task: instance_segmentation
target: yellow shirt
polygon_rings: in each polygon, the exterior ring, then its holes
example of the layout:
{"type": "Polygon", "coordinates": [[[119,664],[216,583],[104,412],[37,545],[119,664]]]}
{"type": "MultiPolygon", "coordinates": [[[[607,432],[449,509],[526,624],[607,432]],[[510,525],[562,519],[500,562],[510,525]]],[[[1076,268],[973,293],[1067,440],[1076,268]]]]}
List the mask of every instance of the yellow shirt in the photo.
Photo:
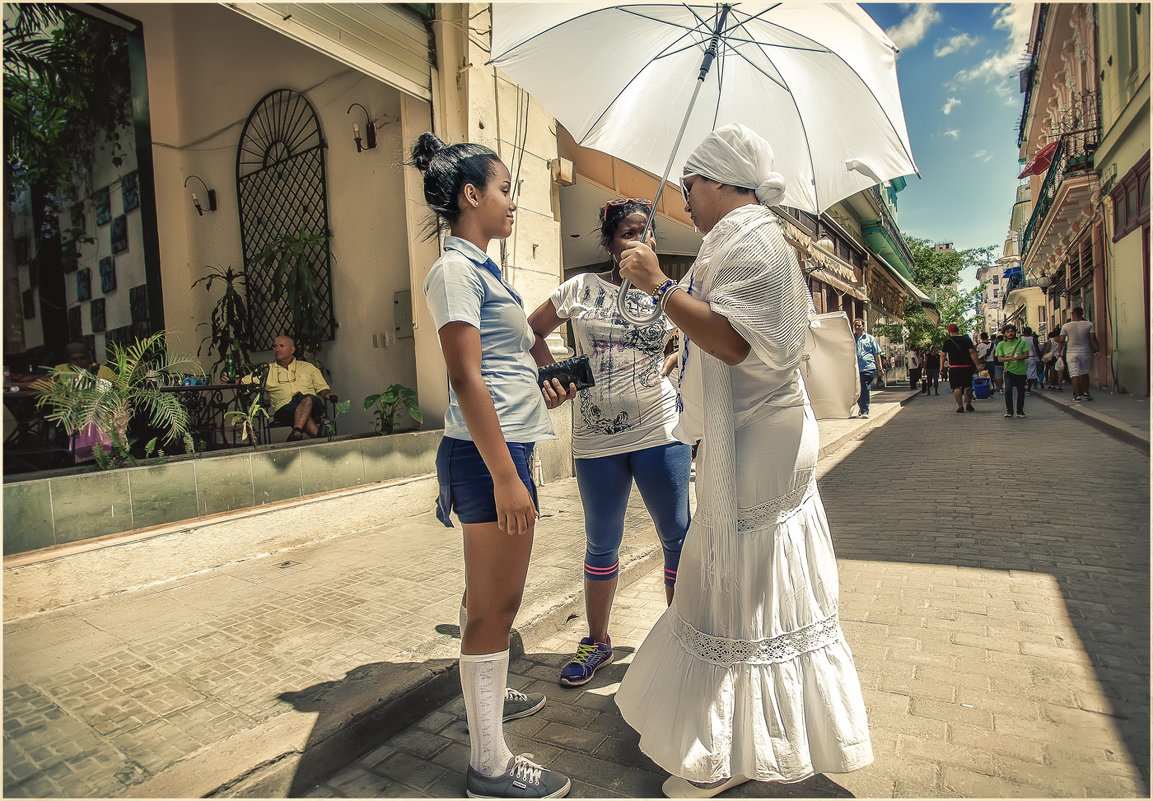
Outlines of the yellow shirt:
{"type": "MultiPolygon", "coordinates": [[[[290,401],[295,394],[316,395],[329,388],[319,369],[310,363],[295,359],[286,367],[282,367],[276,362],[269,363],[268,377],[265,385],[274,411],[278,410],[290,401]]],[[[242,383],[255,383],[252,375],[241,378],[242,383]]]]}
{"type": "MultiPolygon", "coordinates": [[[[97,378],[109,380],[115,380],[116,374],[110,368],[102,364],[97,366],[94,372],[91,366],[87,369],[91,373],[92,371],[97,378]]],[[[63,370],[74,366],[69,362],[56,365],[56,370],[63,370]]]]}

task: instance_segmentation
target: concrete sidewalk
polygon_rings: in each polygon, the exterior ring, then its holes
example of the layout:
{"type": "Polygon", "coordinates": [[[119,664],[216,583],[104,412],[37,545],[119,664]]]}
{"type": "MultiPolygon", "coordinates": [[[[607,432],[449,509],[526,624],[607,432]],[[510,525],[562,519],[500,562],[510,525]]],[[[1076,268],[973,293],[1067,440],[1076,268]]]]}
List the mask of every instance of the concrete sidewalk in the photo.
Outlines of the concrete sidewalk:
{"type": "Polygon", "coordinates": [[[1135,446],[1148,455],[1150,451],[1150,398],[1130,395],[1110,394],[1098,389],[1092,394],[1092,401],[1073,402],[1071,388],[1066,387],[1064,392],[1036,391],[1031,398],[1039,398],[1058,407],[1116,438],[1135,446]]]}
{"type": "MultiPolygon", "coordinates": [[[[457,615],[463,579],[459,529],[446,529],[428,512],[361,531],[220,566],[149,586],[49,610],[7,623],[4,629],[4,795],[11,797],[101,797],[286,796],[303,791],[460,692],[455,667],[459,649],[457,615]]],[[[583,614],[581,566],[584,552],[583,515],[574,479],[542,486],[540,519],[514,648],[552,638],[572,616],[583,614]]],[[[660,564],[660,551],[647,513],[635,492],[626,519],[626,539],[621,551],[621,591],[660,564]]],[[[822,457],[882,425],[916,393],[894,387],[874,395],[871,419],[821,421],[822,457]]],[[[389,518],[388,487],[348,496],[347,503],[374,504],[389,518]]],[[[326,528],[313,507],[302,505],[295,526],[326,528]]]]}

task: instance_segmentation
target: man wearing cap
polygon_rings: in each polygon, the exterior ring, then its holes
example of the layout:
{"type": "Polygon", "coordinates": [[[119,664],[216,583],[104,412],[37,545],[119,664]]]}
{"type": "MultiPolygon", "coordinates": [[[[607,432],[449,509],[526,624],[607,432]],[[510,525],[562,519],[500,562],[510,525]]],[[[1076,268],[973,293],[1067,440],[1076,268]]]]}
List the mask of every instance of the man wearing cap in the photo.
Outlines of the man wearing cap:
{"type": "Polygon", "coordinates": [[[981,361],[978,352],[971,339],[966,335],[960,335],[957,324],[949,323],[946,328],[949,335],[942,344],[940,355],[940,371],[944,373],[947,358],[949,383],[957,406],[956,413],[971,412],[975,410],[972,404],[973,397],[972,382],[975,371],[981,369],[981,361]]]}
{"type": "Polygon", "coordinates": [[[747,780],[796,782],[819,773],[852,771],[873,761],[861,685],[837,615],[837,567],[827,520],[815,482],[819,432],[799,372],[812,302],[796,256],[770,207],[781,203],[786,188],[769,143],[743,125],[726,125],[709,134],[687,159],[682,179],[686,210],[705,237],[692,268],[679,284],[666,277],[650,247],[636,240],[627,245],[619,270],[637,288],[651,293],[682,333],[680,389],[683,409],[673,435],[685,443],[697,444],[697,511],[686,537],[672,603],[639,648],[615,696],[624,720],[640,733],[640,749],[673,775],[662,786],[666,797],[711,797],[747,780]]]}

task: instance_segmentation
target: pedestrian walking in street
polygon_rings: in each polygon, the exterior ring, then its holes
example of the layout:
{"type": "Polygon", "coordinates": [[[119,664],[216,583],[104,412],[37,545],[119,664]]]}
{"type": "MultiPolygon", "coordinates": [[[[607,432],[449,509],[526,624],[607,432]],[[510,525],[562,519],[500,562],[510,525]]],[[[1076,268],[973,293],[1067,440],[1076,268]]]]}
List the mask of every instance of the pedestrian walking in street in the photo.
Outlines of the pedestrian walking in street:
{"type": "MultiPolygon", "coordinates": [[[[619,262],[626,245],[642,237],[652,201],[633,199],[610,200],[599,214],[601,244],[614,263],[609,272],[580,274],[562,283],[528,319],[538,341],[534,353],[541,364],[553,361],[544,338],[567,320],[572,324],[578,353],[588,357],[596,384],[580,393],[573,433],[574,468],[584,511],[586,542],[584,585],[588,635],[577,644],[575,656],[563,667],[559,680],[564,686],[580,686],[591,680],[596,670],[613,660],[609,624],[619,569],[618,552],[623,538],[625,514],[634,480],[654,522],[663,548],[665,596],[671,603],[683,541],[690,520],[689,485],[692,455],[690,446],[678,441],[672,433],[678,419],[676,390],[667,377],[676,365],[676,354],[669,352],[676,328],[663,314],[658,323],[640,327],[625,320],[615,307],[621,280],[619,262]]],[[[651,298],[636,288],[629,293],[641,316],[651,309],[651,298]]],[[[546,387],[543,394],[551,401],[552,390],[546,387]]],[[[650,235],[649,248],[656,246],[650,235]]]]}
{"type": "Polygon", "coordinates": [[[781,202],[785,179],[774,170],[771,145],[743,125],[726,125],[709,134],[688,158],[682,180],[688,212],[705,237],[693,268],[679,284],[665,277],[651,248],[635,241],[626,249],[620,272],[638,288],[652,292],[682,333],[680,391],[684,407],[675,433],[683,442],[697,442],[697,509],[685,541],[674,600],[638,650],[615,698],[626,722],[640,733],[640,749],[672,775],[662,788],[669,797],[710,797],[747,780],[795,782],[816,774],[852,771],[873,761],[864,703],[853,660],[838,621],[837,567],[830,533],[815,479],[819,431],[798,371],[812,302],[796,257],[770,207],[781,202]]]}
{"type": "Polygon", "coordinates": [[[880,377],[883,385],[882,350],[876,338],[866,332],[864,320],[857,317],[853,323],[853,331],[856,343],[856,350],[860,380],[861,390],[857,403],[858,407],[858,416],[862,418],[868,418],[870,405],[870,387],[876,377],[880,377]]]}
{"type": "Polygon", "coordinates": [[[1003,366],[1004,384],[1005,417],[1012,418],[1015,412],[1018,417],[1026,417],[1025,411],[1026,361],[1029,357],[1029,343],[1024,339],[1017,336],[1015,324],[1005,324],[1002,341],[997,344],[995,350],[995,358],[1003,366]]]}
{"type": "Polygon", "coordinates": [[[1004,393],[1004,369],[1002,365],[997,362],[995,354],[997,345],[1004,340],[1003,333],[998,332],[991,339],[990,347],[985,356],[985,368],[988,372],[993,385],[992,392],[1004,393]]]}
{"type": "Polygon", "coordinates": [[[959,413],[974,411],[972,383],[976,371],[981,369],[981,363],[977,349],[971,339],[966,335],[961,335],[957,324],[949,323],[946,328],[949,335],[942,344],[940,365],[943,373],[948,359],[948,378],[959,413]]]}
{"type": "Polygon", "coordinates": [[[921,377],[922,367],[922,361],[920,356],[916,349],[911,349],[906,354],[906,364],[908,372],[910,390],[916,389],[921,377]]]}
{"type": "Polygon", "coordinates": [[[1065,371],[1064,348],[1063,340],[1060,334],[1060,326],[1048,332],[1048,340],[1041,358],[1046,364],[1046,369],[1048,380],[1048,389],[1063,393],[1064,375],[1065,371]]]}
{"type": "Polygon", "coordinates": [[[925,366],[925,376],[923,380],[926,395],[930,394],[928,390],[933,389],[932,394],[939,395],[939,380],[941,369],[941,355],[937,343],[931,344],[924,360],[925,366]]]}
{"type": "MultiPolygon", "coordinates": [[[[440,489],[436,516],[448,527],[454,511],[464,529],[465,590],[459,666],[470,739],[470,759],[466,774],[466,795],[485,798],[553,798],[568,794],[570,780],[508,750],[503,731],[511,627],[523,594],[538,509],[530,462],[535,442],[555,438],[531,350],[535,343],[520,296],[503,282],[499,268],[486,254],[490,241],[510,236],[515,210],[510,172],[491,149],[475,144],[445,145],[432,133],[424,133],[412,148],[412,162],[424,175],[424,194],[438,227],[449,229],[443,252],[425,279],[424,294],[440,339],[451,389],[443,436],[436,459],[440,489]]],[[[554,380],[557,402],[569,398],[576,385],[563,388],[554,380]]]]}
{"type": "Polygon", "coordinates": [[[1027,325],[1023,330],[1023,337],[1029,346],[1029,355],[1026,361],[1026,395],[1031,397],[1035,385],[1039,391],[1043,383],[1042,378],[1041,346],[1035,332],[1027,325]]]}
{"type": "Polygon", "coordinates": [[[1089,390],[1089,368],[1094,358],[1101,358],[1100,348],[1093,324],[1085,319],[1083,307],[1073,307],[1072,312],[1072,320],[1062,326],[1060,337],[1064,353],[1064,357],[1072,385],[1073,399],[1076,402],[1093,400],[1089,390]]]}

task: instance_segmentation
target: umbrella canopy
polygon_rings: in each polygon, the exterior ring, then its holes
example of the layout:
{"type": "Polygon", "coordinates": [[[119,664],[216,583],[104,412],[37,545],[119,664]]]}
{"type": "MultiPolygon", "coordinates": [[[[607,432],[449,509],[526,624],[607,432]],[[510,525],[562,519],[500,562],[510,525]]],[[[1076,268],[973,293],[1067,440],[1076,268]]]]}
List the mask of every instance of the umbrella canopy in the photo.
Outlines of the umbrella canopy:
{"type": "Polygon", "coordinates": [[[743,123],[764,137],[774,147],[776,168],[788,182],[782,204],[818,213],[846,197],[891,178],[916,173],[896,79],[896,47],[858,5],[791,2],[742,2],[726,4],[493,3],[492,62],[547,108],[582,146],[601,151],[659,175],[671,164],[677,180],[689,154],[710,130],[727,123],[743,123]],[[716,63],[706,72],[702,60],[711,41],[717,41],[716,63]]]}
{"type": "Polygon", "coordinates": [[[1060,140],[1055,141],[1041,148],[1026,164],[1022,172],[1018,176],[1018,180],[1036,174],[1040,174],[1048,170],[1051,164],[1054,153],[1060,140]]]}

